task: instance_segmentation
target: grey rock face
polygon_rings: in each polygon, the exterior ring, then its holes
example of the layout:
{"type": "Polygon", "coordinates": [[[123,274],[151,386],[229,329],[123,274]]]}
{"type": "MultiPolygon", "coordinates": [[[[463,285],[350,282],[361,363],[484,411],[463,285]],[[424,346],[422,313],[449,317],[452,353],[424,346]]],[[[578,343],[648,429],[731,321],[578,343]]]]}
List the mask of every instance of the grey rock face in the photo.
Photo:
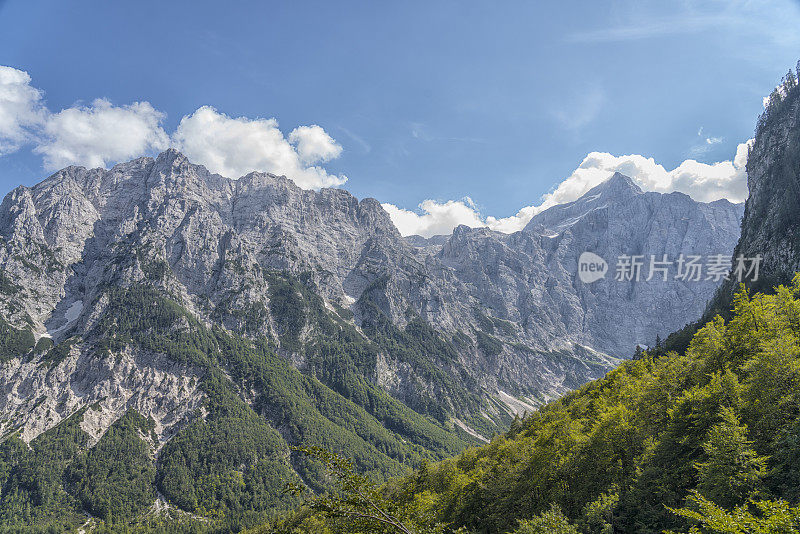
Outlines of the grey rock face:
{"type": "Polygon", "coordinates": [[[571,331],[579,332],[583,343],[608,353],[629,356],[637,344],[652,344],[657,334],[664,337],[698,316],[720,283],[719,279],[707,279],[708,272],[703,272],[699,281],[676,279],[678,265],[667,265],[666,282],[662,272],[654,271],[652,279],[648,281],[651,257],[674,262],[681,256],[702,256],[701,263],[707,263],[708,257],[721,254],[727,258],[738,236],[743,207],[724,200],[708,203],[700,203],[681,193],[645,193],[628,178],[616,173],[609,180],[593,189],[574,203],[554,207],[534,217],[524,231],[544,237],[549,272],[555,275],[556,294],[573,293],[569,303],[578,305],[568,313],[571,331]],[[578,256],[585,251],[593,252],[608,262],[609,272],[605,279],[585,285],[576,279],[578,256]],[[624,256],[642,256],[641,280],[637,281],[616,281],[618,258],[624,256]]]}
{"type": "MultiPolygon", "coordinates": [[[[269,312],[269,272],[282,271],[304,277],[330,309],[349,308],[358,327],[381,313],[401,329],[414,317],[421,317],[457,348],[458,357],[447,371],[466,380],[499,411],[514,412],[521,406],[534,405],[601,375],[620,358],[630,356],[636,343],[647,343],[695,318],[716,287],[716,283],[618,283],[607,279],[588,286],[577,280],[577,257],[588,249],[609,260],[619,254],[705,254],[730,252],[737,237],[742,207],[725,202],[700,204],[681,194],[643,193],[624,177],[616,176],[575,202],[549,209],[535,217],[524,231],[508,235],[484,229],[457,228],[450,237],[431,240],[403,239],[377,200],[358,200],[344,190],[305,191],[286,178],[256,172],[234,181],[209,172],[172,150],[153,158],[142,158],[105,170],[68,167],[32,188],[17,187],[0,204],[0,316],[11,324],[60,341],[74,335],[91,344],[92,329],[107,304],[103,288],[130,285],[155,277],[162,288],[205,324],[279,340],[281,319],[269,312]],[[255,321],[242,319],[247,310],[255,310],[255,321]]],[[[21,382],[40,379],[34,364],[4,363],[3,388],[16,398],[0,407],[0,419],[12,418],[36,429],[28,438],[58,421],[68,410],[47,422],[27,407],[21,382]]],[[[372,380],[402,400],[430,387],[408,362],[395,362],[389,356],[379,358],[372,380]]],[[[152,361],[139,370],[140,382],[124,382],[130,368],[104,369],[81,399],[91,401],[113,385],[129,399],[145,399],[157,366],[152,361]]],[[[170,386],[152,393],[171,402],[183,402],[186,407],[169,415],[177,422],[197,404],[197,392],[177,392],[170,386]]],[[[94,368],[78,354],[60,371],[63,385],[94,368]]],[[[153,355],[130,354],[132,363],[153,355]]],[[[158,381],[176,374],[167,369],[158,381]]],[[[122,414],[111,404],[106,413],[122,414]]]]}
{"type": "MultiPolygon", "coordinates": [[[[734,252],[734,256],[754,257],[759,254],[762,258],[759,279],[754,283],[746,282],[755,291],[770,291],[776,285],[790,283],[795,273],[800,270],[800,89],[795,87],[787,91],[781,102],[773,102],[760,118],[755,139],[749,155],[747,164],[749,196],[746,202],[740,239],[734,252]]],[[[739,284],[732,280],[721,287],[709,312],[729,309],[739,284]]]]}
{"type": "Polygon", "coordinates": [[[680,256],[728,254],[736,240],[742,206],[723,201],[706,204],[699,203],[682,194],[644,193],[627,178],[617,175],[575,202],[551,208],[533,218],[523,232],[507,235],[483,229],[458,228],[438,256],[469,289],[470,293],[496,317],[511,321],[519,326],[521,336],[538,349],[566,344],[583,345],[606,354],[629,358],[637,344],[652,344],[657,335],[665,336],[699,315],[720,282],[712,280],[688,281],[675,280],[676,268],[672,267],[665,282],[660,274],[648,282],[649,257],[676,260],[680,256]],[[591,284],[584,284],[578,278],[578,257],[588,250],[608,261],[610,271],[605,278],[591,284]],[[641,281],[616,281],[614,269],[620,255],[644,256],[641,281]]]}
{"type": "Polygon", "coordinates": [[[38,359],[23,362],[18,357],[0,368],[0,413],[4,414],[0,427],[0,435],[4,435],[12,428],[21,428],[21,438],[27,442],[83,407],[90,406],[83,418],[82,427],[96,442],[110,425],[131,408],[155,421],[155,430],[161,441],[165,441],[187,421],[193,411],[200,408],[204,396],[198,388],[201,375],[197,369],[170,361],[164,356],[126,351],[118,359],[101,359],[93,357],[86,347],[75,345],[65,359],[52,366],[38,359]]]}

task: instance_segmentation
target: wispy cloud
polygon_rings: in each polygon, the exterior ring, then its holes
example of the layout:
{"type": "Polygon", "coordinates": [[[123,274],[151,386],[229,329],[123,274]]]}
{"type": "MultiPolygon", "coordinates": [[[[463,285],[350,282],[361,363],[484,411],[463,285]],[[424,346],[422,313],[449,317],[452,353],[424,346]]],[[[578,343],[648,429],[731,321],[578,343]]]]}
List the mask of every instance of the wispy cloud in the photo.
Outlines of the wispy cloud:
{"type": "Polygon", "coordinates": [[[361,136],[344,127],[340,126],[339,125],[338,129],[345,133],[349,137],[359,146],[364,153],[368,153],[372,151],[372,146],[361,136]]]}
{"type": "MultiPolygon", "coordinates": [[[[765,0],[761,1],[743,0],[706,1],[686,0],[679,2],[650,2],[636,0],[619,4],[613,14],[615,18],[609,21],[598,21],[598,27],[577,30],[564,36],[564,41],[569,43],[586,44],[625,42],[705,32],[725,35],[759,36],[763,41],[786,47],[796,46],[800,41],[800,34],[796,26],[800,11],[800,4],[795,0],[765,0]]],[[[759,48],[760,41],[753,41],[753,49],[759,48]]]]}
{"type": "Polygon", "coordinates": [[[562,128],[573,131],[581,129],[595,120],[600,113],[606,101],[605,91],[599,84],[588,84],[581,90],[567,95],[562,101],[551,103],[551,115],[562,128]]]}
{"type": "Polygon", "coordinates": [[[629,41],[654,38],[664,36],[688,33],[696,33],[720,25],[729,25],[737,22],[737,18],[727,15],[694,15],[696,16],[674,17],[666,19],[651,21],[643,20],[635,21],[628,25],[575,32],[567,35],[565,41],[575,43],[596,43],[629,41]]]}
{"type": "Polygon", "coordinates": [[[698,129],[696,142],[689,148],[689,155],[693,157],[698,157],[707,153],[716,145],[723,143],[724,138],[720,136],[712,136],[706,135],[702,126],[698,129]]]}

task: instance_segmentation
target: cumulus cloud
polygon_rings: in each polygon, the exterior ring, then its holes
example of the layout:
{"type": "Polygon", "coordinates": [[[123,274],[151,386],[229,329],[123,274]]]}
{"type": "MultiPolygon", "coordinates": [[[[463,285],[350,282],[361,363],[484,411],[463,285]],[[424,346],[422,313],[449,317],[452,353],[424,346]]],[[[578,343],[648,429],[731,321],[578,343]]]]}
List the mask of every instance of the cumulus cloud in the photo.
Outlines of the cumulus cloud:
{"type": "Polygon", "coordinates": [[[262,171],[287,176],[304,189],[339,186],[347,180],[344,175],[331,175],[324,168],[310,164],[326,161],[341,154],[341,148],[319,126],[303,127],[293,130],[287,140],[279,129],[276,119],[251,119],[244,117],[232,118],[209,106],[204,106],[182,119],[173,137],[173,144],[191,160],[206,166],[209,170],[235,179],[252,171],[262,171]]]}
{"type": "Polygon", "coordinates": [[[486,225],[469,197],[462,200],[456,201],[452,200],[442,203],[432,200],[425,200],[419,206],[422,214],[407,210],[388,203],[382,204],[383,208],[388,212],[393,222],[402,235],[420,235],[426,237],[451,233],[454,228],[462,224],[471,227],[480,227],[486,225]]]}
{"type": "Polygon", "coordinates": [[[300,159],[305,164],[309,165],[322,162],[326,162],[332,159],[338,158],[342,151],[342,147],[332,138],[326,133],[324,129],[317,125],[301,126],[291,131],[288,137],[289,141],[295,146],[300,159]]]}
{"type": "Polygon", "coordinates": [[[106,167],[109,163],[130,159],[150,152],[163,150],[169,146],[169,137],[160,125],[165,115],[156,110],[147,102],[138,102],[127,106],[115,107],[107,99],[97,99],[88,106],[68,108],[47,117],[42,132],[43,138],[33,151],[43,156],[45,169],[54,170],[70,165],[82,165],[88,167],[106,167]]]}
{"type": "Polygon", "coordinates": [[[184,152],[192,161],[204,165],[212,171],[235,179],[252,171],[263,171],[286,176],[303,188],[333,187],[343,184],[347,178],[343,175],[331,174],[320,165],[340,156],[343,148],[319,125],[299,126],[284,137],[275,119],[232,118],[209,106],[203,106],[190,115],[184,116],[175,132],[170,136],[161,125],[165,115],[147,102],[137,102],[130,105],[116,106],[106,99],[98,99],[86,106],[73,106],[56,113],[50,112],[44,104],[41,91],[32,86],[30,74],[21,70],[0,66],[0,155],[14,152],[26,144],[32,144],[34,153],[41,154],[45,169],[52,170],[71,165],[81,165],[89,167],[106,167],[114,163],[157,152],[172,146],[184,152]]]}
{"type": "Polygon", "coordinates": [[[733,160],[707,164],[691,159],[687,159],[674,169],[668,170],[650,158],[639,155],[614,156],[607,153],[591,152],[574,172],[551,193],[545,196],[545,200],[558,203],[574,200],[587,191],[602,182],[616,171],[631,177],[643,190],[666,193],[676,191],[686,193],[698,201],[707,202],[724,198],[734,202],[743,202],[747,196],[746,172],[745,167],[748,153],[752,140],[738,145],[736,154],[733,160]]]}
{"type": "Polygon", "coordinates": [[[550,192],[543,196],[539,204],[524,207],[512,216],[501,218],[481,215],[472,202],[450,201],[444,203],[428,200],[419,205],[423,213],[406,210],[390,204],[384,206],[402,235],[416,234],[426,236],[450,233],[455,226],[462,223],[472,227],[485,226],[498,231],[509,233],[521,230],[536,214],[550,207],[576,200],[617,172],[627,175],[644,190],[665,193],[676,191],[684,193],[699,201],[706,202],[722,199],[738,202],[744,201],[748,193],[745,166],[753,140],[738,145],[734,160],[705,164],[689,158],[674,169],[668,170],[651,158],[635,154],[619,156],[601,152],[593,152],[587,155],[575,171],[550,192]]]}
{"type": "Polygon", "coordinates": [[[27,72],[5,66],[0,66],[0,155],[8,154],[17,150],[32,139],[35,130],[43,123],[46,116],[46,110],[42,102],[42,95],[40,91],[30,85],[31,78],[27,72]]]}
{"type": "MultiPolygon", "coordinates": [[[[298,126],[285,137],[275,119],[232,118],[206,105],[182,119],[172,136],[161,127],[164,115],[146,101],[118,107],[104,99],[98,99],[87,106],[74,106],[52,114],[44,104],[41,91],[32,86],[29,73],[0,65],[0,155],[12,152],[27,144],[33,144],[35,153],[42,154],[46,168],[53,169],[72,164],[98,167],[175,146],[191,159],[222,175],[236,178],[255,170],[285,175],[304,188],[318,188],[342,185],[347,179],[344,175],[333,175],[320,165],[340,156],[343,148],[318,125],[298,126]]],[[[425,236],[450,233],[459,224],[475,227],[485,226],[505,233],[521,230],[534,215],[554,205],[575,200],[615,172],[628,175],[645,190],[662,192],[681,191],[702,202],[725,198],[738,203],[747,196],[745,165],[752,140],[739,145],[734,160],[707,164],[689,158],[671,171],[649,158],[636,154],[619,156],[598,152],[589,153],[577,169],[537,204],[524,207],[512,216],[501,218],[482,215],[470,198],[442,202],[425,199],[414,212],[389,203],[384,206],[403,235],[417,234],[425,236]]],[[[706,146],[719,144],[723,139],[704,135],[702,129],[697,133],[706,146]]]]}

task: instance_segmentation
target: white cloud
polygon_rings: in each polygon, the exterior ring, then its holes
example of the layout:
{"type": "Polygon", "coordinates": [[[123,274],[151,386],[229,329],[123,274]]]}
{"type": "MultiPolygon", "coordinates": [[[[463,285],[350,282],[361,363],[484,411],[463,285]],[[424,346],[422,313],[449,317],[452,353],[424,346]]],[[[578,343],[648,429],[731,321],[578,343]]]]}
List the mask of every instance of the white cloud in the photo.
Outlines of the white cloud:
{"type": "Polygon", "coordinates": [[[89,106],[68,108],[47,117],[42,130],[43,138],[33,151],[43,156],[45,169],[54,170],[70,165],[80,165],[88,167],[105,167],[110,163],[130,159],[150,152],[163,150],[169,146],[169,137],[160,125],[165,115],[156,110],[147,102],[137,102],[127,106],[115,107],[106,99],[97,99],[89,106]]]}
{"type": "Polygon", "coordinates": [[[692,145],[688,151],[690,156],[695,157],[699,157],[709,153],[715,145],[721,144],[724,140],[724,137],[705,135],[704,133],[704,129],[701,125],[697,133],[697,142],[692,145]]]}
{"type": "Polygon", "coordinates": [[[252,171],[262,171],[287,176],[304,189],[339,186],[347,180],[344,175],[330,175],[324,168],[310,164],[331,159],[341,154],[341,147],[318,126],[301,127],[292,131],[288,141],[279,129],[276,119],[251,119],[244,117],[232,118],[209,106],[202,106],[191,115],[183,117],[173,137],[173,144],[191,160],[205,166],[212,171],[235,179],[252,171]]]}
{"type": "Polygon", "coordinates": [[[42,95],[40,91],[30,85],[31,78],[27,72],[5,66],[0,66],[0,155],[11,153],[30,141],[33,136],[33,131],[43,123],[46,115],[46,110],[42,102],[42,95]]]}
{"type": "Polygon", "coordinates": [[[659,20],[638,20],[627,26],[609,27],[573,33],[565,37],[565,42],[590,44],[610,42],[621,42],[655,38],[668,35],[699,32],[709,28],[722,25],[734,25],[739,21],[725,14],[706,16],[682,16],[666,18],[662,16],[659,20]]]}
{"type": "Polygon", "coordinates": [[[727,39],[740,37],[749,38],[750,47],[744,59],[751,59],[755,51],[768,50],[774,56],[776,46],[793,52],[800,43],[797,30],[798,11],[796,2],[788,0],[764,0],[757,2],[746,0],[728,0],[724,2],[700,2],[694,1],[672,2],[620,2],[609,20],[597,19],[595,27],[565,35],[565,41],[570,43],[585,44],[624,42],[658,39],[663,37],[693,34],[703,34],[708,41],[720,37],[727,39]]]}
{"type": "Polygon", "coordinates": [[[82,165],[88,167],[106,167],[114,163],[157,152],[172,146],[184,152],[192,161],[204,165],[212,171],[235,179],[252,171],[262,171],[286,176],[303,188],[336,187],[348,179],[343,175],[333,175],[319,165],[341,156],[342,147],[318,125],[298,126],[285,137],[275,119],[232,118],[208,106],[203,106],[190,115],[184,117],[171,137],[161,126],[165,115],[146,101],[124,106],[115,106],[107,99],[97,99],[87,106],[74,106],[52,114],[44,104],[41,91],[33,87],[29,73],[0,65],[0,156],[17,150],[26,144],[34,144],[33,151],[43,157],[43,165],[48,171],[71,165],[82,165]]]}
{"type": "Polygon", "coordinates": [[[463,224],[472,227],[480,227],[486,225],[475,208],[472,200],[467,197],[463,200],[457,201],[452,200],[442,203],[432,200],[425,200],[418,207],[425,213],[421,214],[387,203],[381,205],[388,212],[395,225],[403,236],[412,235],[420,235],[426,237],[451,233],[455,227],[463,224]]]}
{"type": "MultiPolygon", "coordinates": [[[[101,98],[87,106],[76,106],[51,114],[44,105],[41,92],[30,85],[31,77],[21,70],[0,66],[0,155],[12,152],[27,143],[35,143],[34,152],[41,154],[48,169],[74,164],[102,166],[173,146],[181,150],[191,159],[215,172],[234,178],[255,170],[285,175],[306,189],[341,185],[348,179],[343,175],[333,175],[319,165],[338,157],[343,148],[318,125],[299,126],[284,137],[275,119],[232,118],[207,105],[182,118],[174,134],[170,137],[161,126],[164,115],[146,101],[118,107],[101,98]]],[[[662,192],[681,191],[702,202],[725,198],[738,203],[747,196],[745,165],[751,141],[739,145],[734,160],[708,164],[689,159],[669,171],[650,158],[639,155],[614,156],[608,153],[594,152],[588,154],[579,167],[536,205],[526,206],[510,217],[483,216],[470,199],[441,202],[426,200],[419,205],[421,212],[410,211],[391,204],[383,204],[403,235],[417,234],[426,236],[449,233],[459,224],[475,227],[486,226],[502,232],[521,230],[535,214],[554,205],[574,200],[616,172],[628,175],[645,190],[662,192]]],[[[600,95],[589,102],[579,117],[563,117],[565,125],[590,121],[600,95]]],[[[718,144],[723,139],[704,135],[702,128],[697,132],[706,146],[718,144]]]]}
{"type": "Polygon", "coordinates": [[[514,215],[503,218],[497,218],[490,216],[486,217],[487,226],[493,230],[507,233],[511,233],[522,230],[534,215],[553,205],[557,204],[557,202],[544,202],[538,206],[528,206],[521,209],[514,215]]]}
{"type": "Polygon", "coordinates": [[[638,155],[613,156],[607,153],[594,152],[589,154],[575,171],[551,193],[545,196],[545,203],[554,201],[560,203],[574,200],[606,179],[616,171],[631,177],[644,190],[666,193],[676,191],[688,194],[696,200],[704,202],[725,198],[733,202],[743,202],[747,196],[746,172],[745,167],[749,146],[752,140],[738,145],[736,155],[733,161],[725,161],[709,164],[701,163],[692,159],[687,159],[674,169],[667,170],[653,159],[638,155]]]}
{"type": "Polygon", "coordinates": [[[308,165],[328,161],[336,158],[342,153],[342,147],[326,133],[324,129],[317,125],[310,126],[300,126],[291,131],[288,137],[289,141],[295,146],[300,159],[303,163],[308,165]]]}
{"type": "Polygon", "coordinates": [[[544,195],[538,205],[524,207],[511,217],[499,218],[481,215],[472,202],[455,201],[441,202],[426,200],[420,206],[422,214],[400,208],[390,204],[383,205],[403,236],[417,234],[427,236],[450,233],[455,226],[462,223],[472,227],[486,226],[494,230],[509,233],[521,230],[536,214],[550,207],[576,200],[617,172],[628,176],[644,190],[665,193],[676,191],[682,192],[699,201],[708,202],[724,198],[734,202],[744,202],[748,193],[745,167],[752,140],[738,145],[734,160],[707,164],[690,159],[684,160],[676,169],[667,170],[653,159],[638,155],[614,156],[608,153],[594,152],[587,155],[577,169],[551,192],[544,195]]]}

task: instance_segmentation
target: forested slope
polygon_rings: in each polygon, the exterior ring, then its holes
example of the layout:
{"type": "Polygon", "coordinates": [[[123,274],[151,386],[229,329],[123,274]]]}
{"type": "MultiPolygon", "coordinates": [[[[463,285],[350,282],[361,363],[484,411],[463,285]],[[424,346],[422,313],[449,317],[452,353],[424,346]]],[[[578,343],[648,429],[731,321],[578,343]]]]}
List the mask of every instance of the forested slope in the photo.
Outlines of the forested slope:
{"type": "MultiPolygon", "coordinates": [[[[735,297],[732,318],[727,322],[718,316],[698,331],[685,354],[644,355],[641,359],[624,363],[619,368],[514,423],[509,433],[496,437],[486,446],[467,450],[456,457],[437,464],[424,464],[414,475],[392,482],[387,488],[392,501],[416,512],[417,517],[429,517],[428,528],[439,522],[448,533],[462,527],[468,533],[599,532],[656,533],[668,528],[686,532],[695,523],[668,509],[698,506],[694,491],[726,510],[753,500],[784,500],[797,506],[800,493],[800,275],[792,285],[778,287],[773,294],[739,292],[735,297]],[[544,524],[553,530],[535,530],[544,524]]],[[[276,531],[327,532],[312,519],[301,520],[294,518],[276,531]]],[[[800,524],[789,519],[790,530],[760,530],[764,532],[796,532],[800,524]]],[[[754,532],[758,530],[708,530],[704,532],[754,532]]]]}
{"type": "MultiPolygon", "coordinates": [[[[92,422],[102,415],[101,402],[81,409],[26,444],[17,430],[5,436],[0,445],[0,532],[72,530],[90,518],[97,523],[120,528],[169,516],[204,518],[193,527],[227,532],[260,523],[273,512],[296,504],[297,500],[283,491],[286,483],[302,481],[321,491],[327,486],[314,465],[291,451],[290,444],[314,444],[352,456],[360,470],[379,480],[404,473],[424,459],[440,459],[460,451],[473,438],[431,416],[420,414],[365,380],[359,369],[373,362],[381,349],[421,360],[414,347],[404,342],[406,333],[386,325],[382,328],[385,348],[361,336],[350,323],[323,307],[317,297],[287,274],[273,274],[273,305],[289,298],[293,313],[303,315],[303,324],[316,330],[306,353],[308,372],[300,372],[265,338],[249,339],[203,324],[171,297],[146,284],[106,288],[106,306],[87,339],[75,336],[54,346],[15,341],[22,359],[58,374],[61,362],[87,353],[98,366],[116,366],[133,348],[145,354],[157,354],[196,370],[198,375],[177,387],[195,388],[203,394],[195,416],[164,443],[154,431],[154,421],[139,414],[133,405],[95,442],[91,434],[92,422]]],[[[428,332],[431,346],[447,346],[432,331],[428,332]]],[[[442,379],[433,369],[430,380],[442,379]]],[[[424,331],[422,322],[414,327],[424,331]]]]}

